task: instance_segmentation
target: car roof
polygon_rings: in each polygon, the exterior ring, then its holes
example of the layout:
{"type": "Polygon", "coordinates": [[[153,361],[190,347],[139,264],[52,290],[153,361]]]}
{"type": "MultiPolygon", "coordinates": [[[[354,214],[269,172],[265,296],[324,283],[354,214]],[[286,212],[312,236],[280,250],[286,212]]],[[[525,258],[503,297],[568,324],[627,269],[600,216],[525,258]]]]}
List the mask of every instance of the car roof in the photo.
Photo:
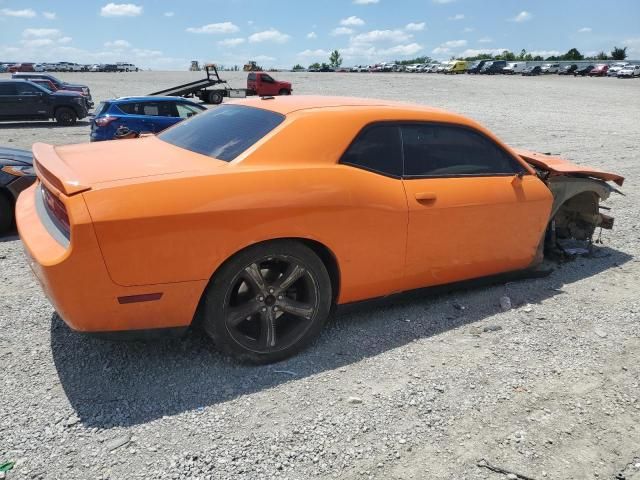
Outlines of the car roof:
{"type": "Polygon", "coordinates": [[[394,101],[354,97],[303,95],[287,96],[269,97],[254,97],[226,102],[228,104],[233,104],[242,105],[269,110],[285,115],[298,111],[326,108],[352,110],[350,109],[361,107],[368,107],[371,109],[376,109],[380,108],[387,109],[392,108],[401,111],[408,111],[428,113],[449,114],[453,117],[458,117],[457,115],[443,110],[431,107],[394,101]]]}

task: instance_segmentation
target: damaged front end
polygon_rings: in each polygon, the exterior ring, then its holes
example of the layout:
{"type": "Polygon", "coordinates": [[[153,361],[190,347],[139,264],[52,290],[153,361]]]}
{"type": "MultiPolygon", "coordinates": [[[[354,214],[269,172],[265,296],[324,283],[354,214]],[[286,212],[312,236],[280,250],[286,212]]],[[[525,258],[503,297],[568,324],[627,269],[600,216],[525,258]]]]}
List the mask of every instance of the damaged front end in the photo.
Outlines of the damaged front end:
{"type": "Polygon", "coordinates": [[[607,200],[612,192],[622,193],[607,182],[611,181],[621,186],[625,179],[620,175],[580,166],[560,157],[522,150],[515,150],[521,157],[535,168],[539,176],[547,185],[553,194],[554,200],[548,228],[543,246],[546,254],[555,257],[560,256],[591,253],[594,234],[597,228],[604,229],[612,229],[614,221],[612,217],[600,211],[609,209],[600,203],[607,200]]]}

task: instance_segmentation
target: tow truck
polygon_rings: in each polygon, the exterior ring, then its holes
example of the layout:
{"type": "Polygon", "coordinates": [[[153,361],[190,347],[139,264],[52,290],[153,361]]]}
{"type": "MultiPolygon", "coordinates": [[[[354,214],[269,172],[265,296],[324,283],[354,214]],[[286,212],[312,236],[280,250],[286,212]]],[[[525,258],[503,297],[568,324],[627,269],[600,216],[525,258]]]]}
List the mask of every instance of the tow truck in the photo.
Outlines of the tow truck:
{"type": "Polygon", "coordinates": [[[253,95],[288,95],[292,92],[291,83],[287,82],[277,81],[264,72],[250,72],[248,76],[247,88],[232,88],[226,80],[221,79],[215,64],[207,64],[205,67],[206,77],[201,79],[148,94],[154,96],[178,96],[187,98],[196,97],[205,103],[217,105],[221,103],[224,97],[233,98],[242,98],[253,95]]]}

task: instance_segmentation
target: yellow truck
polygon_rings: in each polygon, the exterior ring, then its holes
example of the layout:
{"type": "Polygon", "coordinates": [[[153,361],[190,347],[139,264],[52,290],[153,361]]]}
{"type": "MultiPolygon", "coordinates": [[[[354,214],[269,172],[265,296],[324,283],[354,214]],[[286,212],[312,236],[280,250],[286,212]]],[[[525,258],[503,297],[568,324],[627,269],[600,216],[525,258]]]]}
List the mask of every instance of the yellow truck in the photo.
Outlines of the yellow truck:
{"type": "Polygon", "coordinates": [[[446,74],[458,74],[465,73],[468,68],[467,61],[451,61],[448,65],[444,72],[446,74]]]}

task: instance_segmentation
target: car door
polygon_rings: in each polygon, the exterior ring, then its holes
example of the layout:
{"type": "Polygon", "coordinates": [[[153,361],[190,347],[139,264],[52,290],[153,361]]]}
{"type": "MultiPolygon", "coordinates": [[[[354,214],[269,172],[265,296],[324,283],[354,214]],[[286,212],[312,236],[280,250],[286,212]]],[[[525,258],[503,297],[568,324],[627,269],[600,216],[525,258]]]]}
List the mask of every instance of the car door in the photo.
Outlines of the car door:
{"type": "Polygon", "coordinates": [[[552,197],[548,188],[509,152],[483,133],[471,128],[450,124],[428,123],[415,123],[401,125],[404,158],[403,181],[407,197],[409,217],[405,274],[408,288],[448,283],[528,267],[535,258],[549,219],[552,197]]]}
{"type": "Polygon", "coordinates": [[[157,115],[152,118],[152,127],[154,133],[158,133],[180,121],[175,101],[162,101],[157,103],[158,110],[157,115]]]}
{"type": "Polygon", "coordinates": [[[15,83],[11,82],[0,82],[0,117],[7,118],[18,116],[19,106],[15,83]]]}
{"type": "MultiPolygon", "coordinates": [[[[349,301],[385,295],[402,290],[401,283],[403,279],[408,215],[406,198],[401,178],[402,168],[402,157],[399,128],[395,125],[378,124],[366,127],[358,134],[341,158],[340,163],[346,170],[339,175],[349,186],[351,210],[357,212],[357,218],[349,227],[352,231],[344,233],[347,239],[356,231],[358,239],[349,248],[347,255],[351,273],[355,278],[350,279],[351,288],[349,296],[349,301]]],[[[340,212],[336,212],[336,218],[340,219],[340,212]]]]}
{"type": "Polygon", "coordinates": [[[17,108],[17,114],[23,116],[36,116],[49,117],[48,96],[44,90],[39,88],[35,85],[28,82],[16,82],[17,108]]]}
{"type": "Polygon", "coordinates": [[[263,96],[269,96],[278,94],[277,87],[273,78],[266,74],[262,74],[258,76],[258,86],[259,94],[263,96]]]}

